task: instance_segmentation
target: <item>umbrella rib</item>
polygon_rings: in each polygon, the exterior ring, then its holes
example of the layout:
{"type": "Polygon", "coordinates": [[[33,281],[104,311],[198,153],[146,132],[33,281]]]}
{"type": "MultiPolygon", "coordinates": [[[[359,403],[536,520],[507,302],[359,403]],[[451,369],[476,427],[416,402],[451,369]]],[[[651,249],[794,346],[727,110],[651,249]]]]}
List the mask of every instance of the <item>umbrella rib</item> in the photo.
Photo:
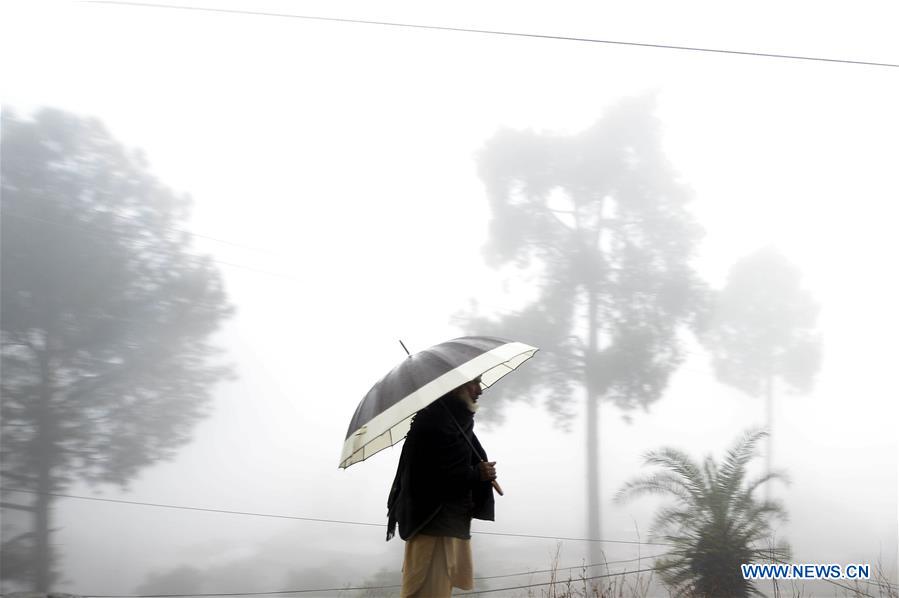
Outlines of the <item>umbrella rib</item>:
{"type": "MultiPolygon", "coordinates": [[[[509,362],[503,362],[494,367],[494,369],[497,367],[504,367],[510,372],[516,370],[514,369],[517,369],[506,364],[509,362]]],[[[495,383],[505,375],[504,373],[503,375],[498,377],[494,382],[495,383]]],[[[489,388],[491,386],[489,385],[485,385],[485,388],[489,388]]]]}

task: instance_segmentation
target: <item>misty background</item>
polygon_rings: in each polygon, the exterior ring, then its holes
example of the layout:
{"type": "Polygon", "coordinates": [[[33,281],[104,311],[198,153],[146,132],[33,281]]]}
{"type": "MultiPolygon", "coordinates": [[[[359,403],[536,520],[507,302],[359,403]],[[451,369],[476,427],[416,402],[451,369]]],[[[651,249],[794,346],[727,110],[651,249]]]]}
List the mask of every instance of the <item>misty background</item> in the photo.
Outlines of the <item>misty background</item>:
{"type": "MultiPolygon", "coordinates": [[[[772,466],[788,472],[793,484],[770,488],[791,516],[775,530],[792,545],[794,562],[881,562],[890,581],[897,581],[897,393],[892,372],[899,297],[895,277],[899,81],[893,69],[218,13],[52,1],[3,6],[3,111],[24,120],[44,106],[99,120],[128,149],[140,149],[161,184],[192,199],[183,222],[185,255],[207,255],[233,312],[209,339],[233,375],[208,386],[209,408],[170,458],[138,467],[125,484],[72,482],[65,494],[373,524],[386,524],[386,495],[399,455],[398,445],[344,471],[336,468],[350,416],[369,387],[405,356],[398,338],[413,352],[470,331],[472,317],[496,322],[531,305],[543,287],[539,260],[522,267],[491,257],[492,224],[503,202],[492,204],[484,158],[505,134],[546,141],[584,138],[606,118],[613,130],[623,106],[636,106],[646,135],[624,126],[669,168],[664,184],[684,195],[683,212],[699,229],[688,261],[701,289],[724,290],[733,265],[762,250],[775,252],[795,267],[799,290],[812,301],[803,313],[821,353],[804,391],[780,379],[772,403],[718,377],[711,357],[722,344],[700,342],[686,321],[674,334],[680,357],[654,400],[630,410],[610,401],[600,403],[598,464],[601,538],[645,541],[658,500],[650,498],[619,504],[611,499],[627,480],[642,472],[642,454],[662,446],[676,446],[696,457],[721,453],[747,428],[773,421],[772,466]]],[[[384,542],[384,527],[260,517],[59,498],[52,509],[52,543],[60,555],[61,591],[91,594],[243,592],[392,584],[402,560],[402,541],[384,542]]],[[[891,62],[899,55],[887,10],[873,3],[846,9],[809,3],[730,12],[703,2],[677,8],[649,2],[614,10],[564,4],[552,11],[520,3],[433,9],[398,2],[382,5],[254,2],[252,10],[408,22],[891,62]]],[[[478,422],[478,436],[496,464],[506,496],[498,498],[496,523],[474,522],[473,530],[537,536],[474,535],[476,577],[548,568],[562,538],[588,536],[584,385],[572,384],[567,431],[545,406],[545,389],[526,385],[526,367],[538,374],[555,347],[543,347],[533,361],[482,396],[484,406],[501,396],[502,423],[478,422]]],[[[563,540],[558,559],[563,566],[595,561],[588,541],[563,540]]],[[[609,561],[652,555],[657,547],[608,542],[600,546],[609,561]]],[[[3,510],[4,539],[28,526],[22,512],[3,510]]],[[[4,503],[31,499],[9,492],[4,503]]],[[[17,222],[3,213],[4,232],[17,222]]],[[[232,1],[215,7],[248,8],[232,1]]],[[[4,592],[22,586],[5,580],[4,592]]]]}

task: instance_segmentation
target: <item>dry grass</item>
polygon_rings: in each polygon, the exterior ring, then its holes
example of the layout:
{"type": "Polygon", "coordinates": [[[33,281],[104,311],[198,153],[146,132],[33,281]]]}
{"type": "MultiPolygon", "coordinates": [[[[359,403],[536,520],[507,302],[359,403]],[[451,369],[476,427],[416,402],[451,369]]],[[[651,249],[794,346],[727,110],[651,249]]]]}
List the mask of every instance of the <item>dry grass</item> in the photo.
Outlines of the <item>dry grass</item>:
{"type": "MultiPolygon", "coordinates": [[[[873,567],[874,576],[870,579],[861,581],[838,581],[839,585],[830,585],[831,589],[828,595],[844,598],[899,598],[899,585],[890,579],[884,571],[883,563],[879,559],[873,567]]],[[[789,593],[785,593],[781,588],[775,588],[774,598],[813,598],[816,594],[806,589],[805,584],[798,584],[793,580],[789,584],[789,593]]]]}
{"type": "MultiPolygon", "coordinates": [[[[586,565],[575,575],[559,576],[559,552],[558,548],[551,564],[550,583],[514,594],[520,598],[669,598],[673,596],[657,579],[653,571],[643,571],[652,567],[651,560],[638,561],[636,566],[632,568],[630,574],[627,570],[605,577],[588,575],[586,565]]],[[[759,590],[774,598],[815,598],[822,595],[831,598],[899,598],[899,585],[888,577],[881,562],[879,560],[873,567],[872,579],[861,581],[840,581],[835,584],[826,584],[827,592],[822,592],[823,585],[819,585],[817,590],[811,590],[804,584],[783,580],[766,588],[758,586],[759,590]]]]}
{"type": "MultiPolygon", "coordinates": [[[[557,547],[551,567],[549,584],[538,589],[531,589],[525,595],[529,598],[649,598],[655,572],[647,571],[635,573],[625,570],[617,574],[600,574],[588,575],[587,568],[584,564],[576,576],[568,569],[568,575],[563,577],[558,574],[560,547],[557,547]]],[[[631,571],[639,571],[651,568],[651,564],[648,559],[644,561],[637,560],[631,571]]],[[[608,570],[607,562],[604,569],[608,570]]]]}
{"type": "MultiPolygon", "coordinates": [[[[579,569],[560,569],[561,544],[558,544],[551,558],[551,565],[547,572],[549,578],[545,584],[537,580],[515,583],[496,583],[493,587],[480,585],[471,594],[476,596],[510,598],[671,598],[675,595],[665,587],[654,570],[654,557],[636,560],[625,569],[605,562],[605,571],[616,569],[615,573],[590,572],[585,562],[579,569]],[[502,591],[498,586],[518,586],[502,591]],[[528,589],[520,587],[532,584],[528,589]]],[[[885,571],[882,563],[879,559],[872,567],[872,578],[864,581],[839,581],[834,583],[818,582],[814,584],[784,580],[779,581],[776,585],[772,582],[757,582],[756,587],[767,596],[774,598],[899,598],[899,586],[885,571]]],[[[370,591],[361,595],[384,598],[399,596],[399,589],[395,587],[370,591]]],[[[374,585],[388,585],[398,583],[395,572],[388,575],[385,569],[382,576],[369,580],[374,585]]],[[[359,592],[344,592],[343,596],[359,596],[359,592]]],[[[470,593],[456,590],[453,595],[470,593]]],[[[696,598],[688,595],[682,598],[696,598]]]]}

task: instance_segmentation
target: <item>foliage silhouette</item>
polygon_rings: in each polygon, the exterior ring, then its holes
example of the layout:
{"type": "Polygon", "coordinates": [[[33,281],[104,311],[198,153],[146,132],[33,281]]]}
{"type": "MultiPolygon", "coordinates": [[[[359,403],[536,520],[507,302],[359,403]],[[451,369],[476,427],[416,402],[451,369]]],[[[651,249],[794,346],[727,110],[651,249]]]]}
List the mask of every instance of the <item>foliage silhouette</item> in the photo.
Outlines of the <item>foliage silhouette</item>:
{"type": "Polygon", "coordinates": [[[125,150],[97,120],[80,118],[61,111],[45,109],[26,120],[4,110],[2,125],[2,279],[2,459],[0,473],[6,485],[38,492],[32,504],[5,504],[30,513],[35,522],[28,538],[4,542],[5,555],[30,553],[33,570],[15,569],[4,557],[3,579],[27,581],[35,591],[49,592],[57,579],[50,524],[53,496],[77,480],[124,485],[143,468],[171,456],[187,442],[195,425],[205,414],[213,383],[231,373],[217,358],[209,338],[231,312],[219,276],[210,259],[189,253],[189,236],[176,227],[186,219],[189,201],[161,185],[150,173],[143,155],[125,150]]]}
{"type": "Polygon", "coordinates": [[[710,350],[715,374],[720,381],[753,396],[764,396],[767,432],[766,469],[771,470],[773,457],[772,440],[774,423],[773,407],[776,381],[781,381],[794,391],[804,393],[810,391],[821,360],[820,341],[815,330],[818,307],[808,293],[800,287],[800,270],[774,248],[768,246],[738,261],[732,266],[725,286],[718,294],[700,336],[705,346],[710,350]]]}
{"type": "MultiPolygon", "coordinates": [[[[485,419],[499,421],[504,403],[527,397],[537,389],[545,391],[546,405],[563,428],[568,428],[574,414],[575,388],[586,390],[588,536],[600,536],[599,469],[599,401],[611,401],[626,411],[651,404],[662,396],[670,377],[684,357],[678,330],[695,322],[706,294],[690,263],[701,231],[686,208],[691,193],[677,178],[662,152],[660,127],[653,115],[654,98],[643,97],[619,102],[588,130],[569,136],[509,130],[498,131],[481,153],[479,165],[492,213],[486,259],[493,267],[514,264],[521,274],[535,278],[536,298],[518,311],[484,316],[477,314],[477,307],[455,318],[470,333],[489,334],[521,340],[542,348],[540,353],[522,372],[503,380],[482,407],[485,419]]],[[[600,561],[598,546],[594,546],[593,562],[600,561]]]]}
{"type": "Polygon", "coordinates": [[[673,545],[667,555],[656,562],[662,581],[678,596],[709,598],[735,598],[761,594],[750,581],[743,579],[740,565],[762,561],[771,562],[790,558],[789,547],[784,544],[775,547],[759,545],[772,537],[772,521],[786,519],[786,513],[779,501],[757,500],[752,494],[762,485],[775,480],[787,481],[783,474],[769,472],[755,479],[747,480],[746,466],[755,455],[755,445],[766,433],[762,431],[749,431],[732,446],[719,466],[710,455],[700,464],[678,449],[664,448],[645,455],[645,465],[661,467],[662,470],[627,482],[615,498],[619,502],[645,494],[656,494],[675,498],[675,505],[661,508],[656,516],[652,532],[673,545]]]}

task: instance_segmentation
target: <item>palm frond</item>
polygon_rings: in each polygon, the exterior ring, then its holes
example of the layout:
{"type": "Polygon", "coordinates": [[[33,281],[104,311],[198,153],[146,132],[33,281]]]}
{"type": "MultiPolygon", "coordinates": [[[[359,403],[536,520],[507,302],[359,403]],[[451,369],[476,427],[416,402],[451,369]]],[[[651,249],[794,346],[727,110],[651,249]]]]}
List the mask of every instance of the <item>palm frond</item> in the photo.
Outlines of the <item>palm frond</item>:
{"type": "Polygon", "coordinates": [[[656,472],[626,483],[617,493],[614,500],[619,502],[645,494],[670,494],[682,501],[688,503],[692,502],[692,488],[680,477],[669,472],[656,472]]]}
{"type": "Polygon", "coordinates": [[[760,476],[752,481],[748,482],[743,493],[749,495],[762,485],[769,482],[776,481],[780,481],[787,485],[790,484],[790,478],[785,472],[773,471],[760,476]]]}
{"type": "Polygon", "coordinates": [[[664,448],[657,451],[651,451],[644,456],[645,465],[656,465],[670,470],[681,477],[685,487],[689,489],[691,495],[696,499],[700,499],[707,494],[707,485],[699,466],[682,451],[670,448],[664,448]]]}
{"type": "Polygon", "coordinates": [[[735,493],[742,483],[746,472],[746,466],[755,454],[755,445],[768,434],[765,430],[749,430],[727,452],[721,468],[721,488],[726,495],[731,496],[735,493]]]}

